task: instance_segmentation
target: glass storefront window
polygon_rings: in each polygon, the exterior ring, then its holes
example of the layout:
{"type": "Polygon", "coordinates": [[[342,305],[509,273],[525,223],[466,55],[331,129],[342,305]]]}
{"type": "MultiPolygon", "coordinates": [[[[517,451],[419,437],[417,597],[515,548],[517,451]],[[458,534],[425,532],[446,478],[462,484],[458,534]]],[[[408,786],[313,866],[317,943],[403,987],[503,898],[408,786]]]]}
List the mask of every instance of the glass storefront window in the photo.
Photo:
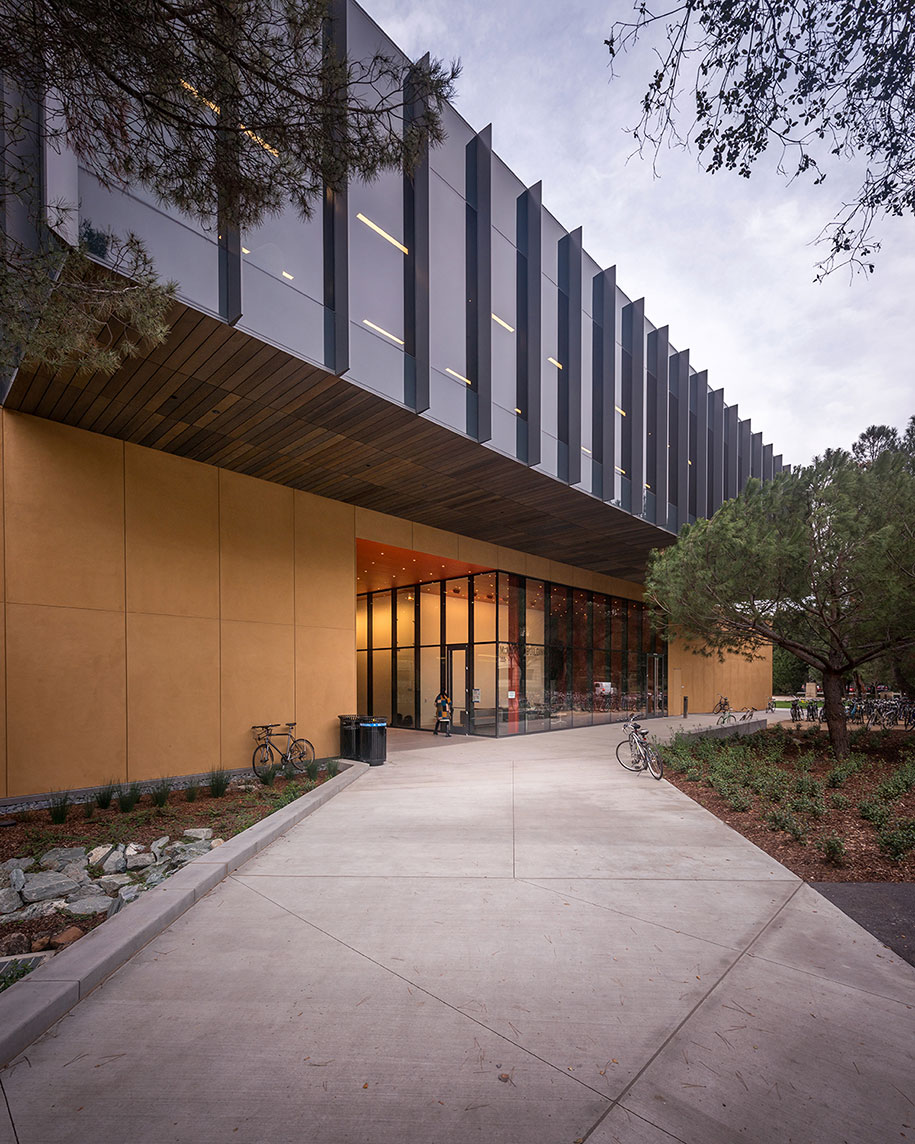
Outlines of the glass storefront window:
{"type": "Polygon", "coordinates": [[[356,603],[356,646],[358,650],[363,650],[367,648],[368,644],[368,604],[367,597],[363,596],[358,596],[356,603]]]}
{"type": "Polygon", "coordinates": [[[469,583],[467,577],[447,581],[445,585],[445,610],[446,626],[445,641],[447,645],[458,644],[466,644],[469,639],[469,583]]]}
{"type": "Polygon", "coordinates": [[[530,732],[550,730],[550,713],[545,683],[545,648],[541,645],[533,645],[528,643],[525,650],[524,669],[525,690],[519,713],[525,720],[525,731],[530,732]]]}
{"type": "Polygon", "coordinates": [[[542,580],[527,579],[525,586],[525,621],[526,639],[529,644],[545,644],[544,606],[545,600],[545,586],[542,580]]]}
{"type": "Polygon", "coordinates": [[[444,683],[451,686],[455,709],[454,730],[483,735],[507,735],[618,721],[634,711],[655,715],[666,712],[666,655],[650,650],[661,644],[650,631],[644,604],[504,572],[488,572],[360,596],[357,602],[357,700],[361,712],[387,717],[395,727],[434,728],[434,698],[444,683]]]}
{"type": "Polygon", "coordinates": [[[432,731],[435,721],[435,707],[434,700],[442,685],[442,670],[443,660],[440,646],[420,648],[420,727],[432,731]]]}
{"type": "MultiPolygon", "coordinates": [[[[415,653],[413,647],[399,649],[396,653],[396,702],[394,716],[394,725],[409,728],[414,727],[415,715],[415,653]]],[[[400,637],[398,620],[398,639],[400,637]]]]}
{"type": "MultiPolygon", "coordinates": [[[[420,585],[420,628],[422,645],[441,645],[441,586],[439,582],[420,585]]],[[[437,685],[433,695],[439,690],[437,685]]]]}
{"type": "Polygon", "coordinates": [[[488,642],[496,640],[496,627],[497,605],[496,599],[497,575],[494,571],[477,575],[472,578],[474,607],[473,612],[473,642],[488,642]]]}
{"type": "Polygon", "coordinates": [[[391,595],[390,591],[375,592],[372,596],[372,648],[390,648],[392,644],[392,630],[391,595]]]}
{"type": "Polygon", "coordinates": [[[372,667],[372,680],[371,695],[372,715],[385,718],[391,723],[392,713],[392,653],[390,649],[376,650],[371,653],[372,667]]]}
{"type": "Polygon", "coordinates": [[[587,591],[576,589],[573,593],[573,646],[584,648],[591,646],[591,604],[590,595],[587,591]]]}
{"type": "Polygon", "coordinates": [[[412,647],[416,642],[416,626],[415,622],[416,606],[416,590],[413,586],[397,590],[396,595],[396,639],[398,647],[412,647]]]}
{"type": "MultiPolygon", "coordinates": [[[[501,719],[501,714],[498,709],[496,686],[496,643],[475,644],[473,655],[473,677],[470,720],[474,734],[494,736],[498,733],[496,721],[501,719]]],[[[499,672],[501,680],[502,664],[500,653],[499,662],[499,672]]]]}

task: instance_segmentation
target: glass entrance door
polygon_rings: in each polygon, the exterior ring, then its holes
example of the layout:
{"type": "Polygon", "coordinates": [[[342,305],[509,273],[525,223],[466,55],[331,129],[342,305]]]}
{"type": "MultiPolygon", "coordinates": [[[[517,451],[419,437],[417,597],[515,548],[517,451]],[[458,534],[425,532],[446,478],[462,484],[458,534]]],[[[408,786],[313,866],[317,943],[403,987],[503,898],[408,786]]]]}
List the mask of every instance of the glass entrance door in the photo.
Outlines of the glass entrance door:
{"type": "Polygon", "coordinates": [[[468,719],[469,701],[469,661],[467,644],[461,645],[448,645],[446,659],[446,689],[452,700],[454,707],[452,723],[453,731],[467,735],[469,727],[468,719]]]}

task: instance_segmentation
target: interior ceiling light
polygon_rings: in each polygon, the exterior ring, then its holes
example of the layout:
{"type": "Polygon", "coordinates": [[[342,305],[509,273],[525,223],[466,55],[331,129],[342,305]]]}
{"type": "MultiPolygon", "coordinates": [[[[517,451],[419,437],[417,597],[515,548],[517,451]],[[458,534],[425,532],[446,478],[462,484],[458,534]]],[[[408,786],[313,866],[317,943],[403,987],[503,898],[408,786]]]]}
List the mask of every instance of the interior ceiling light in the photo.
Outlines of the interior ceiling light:
{"type": "Polygon", "coordinates": [[[250,249],[242,245],[241,250],[243,254],[249,254],[251,253],[250,249]]]}
{"type": "Polygon", "coordinates": [[[367,319],[363,319],[363,324],[400,345],[405,345],[404,341],[367,319]]]}
{"type": "Polygon", "coordinates": [[[515,410],[516,414],[521,415],[523,416],[521,408],[515,407],[515,410]]]}
{"type": "Polygon", "coordinates": [[[626,411],[617,405],[616,404],[615,409],[621,416],[627,416],[626,411]]]}
{"type": "Polygon", "coordinates": [[[615,466],[616,471],[622,475],[626,475],[626,471],[618,466],[615,466]]]}
{"type": "Polygon", "coordinates": [[[509,332],[515,332],[515,328],[493,312],[491,315],[493,320],[509,332]]]}
{"type": "Polygon", "coordinates": [[[592,455],[591,450],[585,447],[581,447],[581,451],[589,455],[589,456],[592,455]]]}
{"type": "Polygon", "coordinates": [[[408,248],[379,226],[360,212],[355,216],[368,227],[398,249],[404,254],[409,254],[408,248]]]}
{"type": "Polygon", "coordinates": [[[464,382],[469,386],[473,383],[467,378],[449,367],[446,367],[445,372],[458,379],[464,382]]]}
{"type": "Polygon", "coordinates": [[[294,280],[294,276],[283,269],[282,276],[290,281],[294,280]]]}
{"type": "Polygon", "coordinates": [[[564,369],[561,363],[551,356],[547,358],[548,361],[560,370],[564,369]]]}

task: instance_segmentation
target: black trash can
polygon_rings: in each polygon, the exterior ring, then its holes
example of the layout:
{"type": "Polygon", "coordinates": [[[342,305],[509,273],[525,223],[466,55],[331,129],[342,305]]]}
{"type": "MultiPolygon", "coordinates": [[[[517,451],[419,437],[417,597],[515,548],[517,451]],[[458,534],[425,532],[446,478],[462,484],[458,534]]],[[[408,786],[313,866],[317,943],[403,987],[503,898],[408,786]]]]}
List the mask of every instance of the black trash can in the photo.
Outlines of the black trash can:
{"type": "Polygon", "coordinates": [[[363,718],[358,722],[358,760],[374,766],[383,764],[386,759],[386,734],[387,724],[385,718],[363,718]]]}
{"type": "Polygon", "coordinates": [[[358,724],[367,717],[358,715],[340,715],[340,758],[352,760],[359,760],[358,747],[358,724]]]}

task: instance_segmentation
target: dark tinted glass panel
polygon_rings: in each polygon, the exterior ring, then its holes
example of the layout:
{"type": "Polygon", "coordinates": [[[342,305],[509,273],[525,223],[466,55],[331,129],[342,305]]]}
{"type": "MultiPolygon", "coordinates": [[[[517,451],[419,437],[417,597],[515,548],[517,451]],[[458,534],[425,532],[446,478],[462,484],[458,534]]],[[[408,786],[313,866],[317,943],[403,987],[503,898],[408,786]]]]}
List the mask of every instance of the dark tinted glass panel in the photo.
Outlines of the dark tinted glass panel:
{"type": "Polygon", "coordinates": [[[570,643],[570,607],[569,600],[570,590],[563,586],[553,584],[550,588],[550,631],[549,640],[552,645],[566,645],[570,643]]]}
{"type": "Polygon", "coordinates": [[[525,691],[520,713],[525,719],[525,727],[528,732],[544,731],[550,728],[549,698],[546,685],[546,669],[545,650],[543,646],[527,644],[524,665],[525,691]]]}
{"type": "Polygon", "coordinates": [[[572,652],[572,694],[573,724],[577,726],[590,725],[593,696],[592,691],[592,674],[591,651],[585,647],[575,647],[572,652]]]}
{"type": "Polygon", "coordinates": [[[573,644],[577,647],[588,647],[591,643],[591,604],[590,593],[576,588],[573,592],[573,644]]]}

